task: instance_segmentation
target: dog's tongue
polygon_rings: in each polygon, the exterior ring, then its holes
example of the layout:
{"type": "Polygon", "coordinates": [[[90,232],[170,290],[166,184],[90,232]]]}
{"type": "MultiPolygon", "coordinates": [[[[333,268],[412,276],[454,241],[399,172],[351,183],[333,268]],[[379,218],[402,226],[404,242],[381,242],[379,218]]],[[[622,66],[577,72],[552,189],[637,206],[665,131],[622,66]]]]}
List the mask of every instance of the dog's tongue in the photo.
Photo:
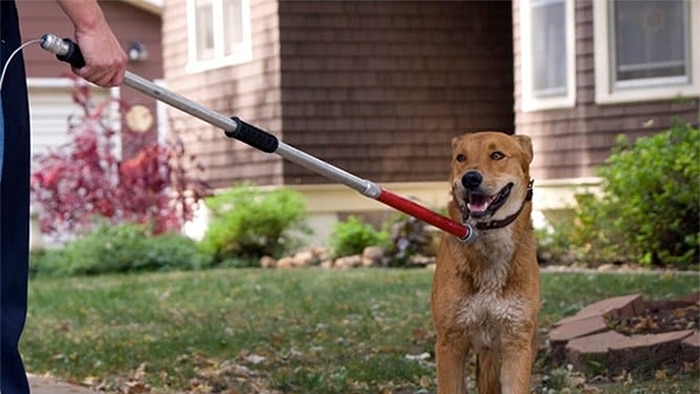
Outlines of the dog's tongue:
{"type": "Polygon", "coordinates": [[[482,212],[486,211],[490,204],[493,199],[491,196],[488,196],[472,194],[470,197],[468,205],[469,210],[473,212],[482,212]]]}

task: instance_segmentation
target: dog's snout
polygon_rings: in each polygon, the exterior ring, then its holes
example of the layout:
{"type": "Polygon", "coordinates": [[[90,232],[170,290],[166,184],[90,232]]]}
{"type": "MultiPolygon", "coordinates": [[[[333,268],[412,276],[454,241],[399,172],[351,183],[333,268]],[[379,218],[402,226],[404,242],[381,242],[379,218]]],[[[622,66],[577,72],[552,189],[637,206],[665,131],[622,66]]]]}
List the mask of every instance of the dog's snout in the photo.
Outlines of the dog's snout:
{"type": "Polygon", "coordinates": [[[475,171],[467,171],[462,177],[461,181],[464,187],[469,190],[473,190],[479,187],[483,181],[483,177],[479,172],[475,171]]]}

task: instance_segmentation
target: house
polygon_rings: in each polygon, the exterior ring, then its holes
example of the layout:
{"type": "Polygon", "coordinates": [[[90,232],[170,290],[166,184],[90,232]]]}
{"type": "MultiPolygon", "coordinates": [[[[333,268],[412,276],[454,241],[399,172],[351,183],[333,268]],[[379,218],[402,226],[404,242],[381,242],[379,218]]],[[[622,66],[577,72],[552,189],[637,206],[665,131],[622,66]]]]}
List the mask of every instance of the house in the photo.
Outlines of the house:
{"type": "Polygon", "coordinates": [[[648,1],[595,0],[522,0],[513,2],[513,22],[515,78],[515,131],[533,137],[535,156],[532,171],[538,185],[538,203],[544,208],[558,208],[570,203],[574,186],[596,185],[595,167],[604,163],[619,134],[626,134],[630,140],[655,133],[669,127],[675,119],[697,125],[700,120],[700,2],[692,0],[648,1]]]}
{"type": "MultiPolygon", "coordinates": [[[[79,113],[79,108],[71,101],[74,85],[69,66],[60,62],[37,45],[31,45],[23,50],[27,73],[32,134],[32,155],[38,154],[67,142],[68,120],[70,115],[79,113]]],[[[158,0],[123,0],[119,1],[100,1],[104,14],[121,43],[130,56],[129,69],[147,78],[158,81],[163,79],[161,27],[161,9],[158,0]]],[[[121,139],[118,154],[123,158],[128,158],[137,152],[141,144],[155,141],[166,129],[165,106],[130,89],[113,88],[105,89],[93,86],[90,93],[97,104],[114,99],[111,108],[116,129],[130,129],[139,132],[137,139],[129,140],[125,133],[121,139]],[[120,110],[117,101],[121,101],[131,107],[125,112],[120,110]],[[143,115],[134,121],[134,114],[143,115]]],[[[22,37],[26,41],[38,38],[47,33],[52,33],[62,37],[73,37],[72,25],[55,1],[18,1],[17,5],[21,20],[22,37]]],[[[31,243],[33,249],[47,243],[52,244],[52,239],[46,239],[40,234],[37,223],[33,219],[31,243]]]]}
{"type": "MultiPolygon", "coordinates": [[[[271,132],[289,144],[359,176],[440,209],[447,199],[450,140],[458,134],[480,130],[500,130],[531,135],[536,155],[532,167],[536,190],[536,210],[561,208],[572,204],[574,191],[596,186],[595,167],[603,163],[620,132],[633,138],[654,133],[670,126],[672,117],[697,124],[700,110],[700,3],[690,0],[638,2],[608,0],[404,1],[163,0],[163,59],[168,87],[220,113],[236,115],[271,132]]],[[[175,125],[190,132],[191,148],[206,168],[205,178],[215,187],[224,188],[247,179],[262,185],[289,185],[305,193],[319,229],[345,214],[387,210],[378,203],[284,160],[224,138],[222,132],[180,113],[172,112],[175,125]]]]}
{"type": "MultiPolygon", "coordinates": [[[[595,167],[603,163],[620,132],[634,138],[667,129],[673,118],[697,124],[700,112],[700,4],[692,0],[645,2],[606,0],[376,1],[208,0],[125,0],[100,3],[126,49],[139,42],[148,48],[148,60],[130,64],[130,70],[149,79],[163,79],[168,88],[220,113],[240,117],[277,135],[286,143],[402,195],[412,197],[430,207],[441,208],[447,199],[450,141],[454,136],[479,130],[494,130],[531,135],[536,150],[532,169],[536,190],[535,209],[541,211],[569,206],[577,189],[596,186],[595,167]]],[[[216,188],[226,188],[246,179],[270,187],[285,185],[298,189],[308,197],[313,227],[323,229],[346,214],[389,211],[383,205],[274,155],[262,153],[239,142],[226,139],[222,131],[178,111],[170,109],[168,124],[185,133],[188,148],[206,169],[203,177],[216,188]]],[[[60,75],[68,69],[39,49],[26,50],[34,121],[50,114],[36,105],[62,86],[60,75]]],[[[26,39],[49,31],[70,37],[69,25],[54,5],[42,2],[20,2],[26,39]]],[[[158,114],[154,101],[126,88],[110,93],[145,105],[158,114]]]]}

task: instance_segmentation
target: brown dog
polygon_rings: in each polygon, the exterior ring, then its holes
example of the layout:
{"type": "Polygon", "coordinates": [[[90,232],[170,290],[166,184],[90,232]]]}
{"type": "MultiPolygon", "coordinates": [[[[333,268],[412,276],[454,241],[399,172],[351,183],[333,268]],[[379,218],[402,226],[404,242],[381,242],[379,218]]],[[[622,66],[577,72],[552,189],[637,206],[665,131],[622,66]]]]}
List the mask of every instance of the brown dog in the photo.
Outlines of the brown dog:
{"type": "Polygon", "coordinates": [[[474,239],[464,242],[453,236],[447,235],[443,238],[438,255],[432,290],[432,310],[434,327],[437,335],[436,352],[438,393],[465,393],[465,365],[472,350],[477,354],[477,385],[480,393],[496,393],[519,394],[529,393],[531,370],[537,347],[537,316],[540,300],[539,272],[536,256],[534,235],[530,220],[532,191],[529,169],[533,154],[530,138],[523,136],[511,136],[497,132],[481,132],[454,138],[453,145],[451,181],[453,198],[448,206],[451,219],[465,223],[476,230],[474,239]]]}

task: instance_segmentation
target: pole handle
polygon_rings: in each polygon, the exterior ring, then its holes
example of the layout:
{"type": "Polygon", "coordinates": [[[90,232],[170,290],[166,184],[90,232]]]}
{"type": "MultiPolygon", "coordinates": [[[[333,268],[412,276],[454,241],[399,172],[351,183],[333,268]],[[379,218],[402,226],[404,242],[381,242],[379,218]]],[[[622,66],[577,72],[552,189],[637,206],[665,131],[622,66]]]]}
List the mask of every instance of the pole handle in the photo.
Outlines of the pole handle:
{"type": "Polygon", "coordinates": [[[46,34],[41,37],[41,42],[40,44],[42,48],[56,55],[56,58],[61,61],[69,63],[74,68],[78,69],[84,67],[86,64],[80,48],[75,42],[68,38],[61,38],[52,34],[46,34]]]}
{"type": "Polygon", "coordinates": [[[261,129],[249,123],[243,121],[237,117],[231,117],[238,126],[232,130],[225,130],[226,136],[239,140],[257,149],[266,153],[273,153],[278,149],[279,141],[276,136],[261,129]]]}

